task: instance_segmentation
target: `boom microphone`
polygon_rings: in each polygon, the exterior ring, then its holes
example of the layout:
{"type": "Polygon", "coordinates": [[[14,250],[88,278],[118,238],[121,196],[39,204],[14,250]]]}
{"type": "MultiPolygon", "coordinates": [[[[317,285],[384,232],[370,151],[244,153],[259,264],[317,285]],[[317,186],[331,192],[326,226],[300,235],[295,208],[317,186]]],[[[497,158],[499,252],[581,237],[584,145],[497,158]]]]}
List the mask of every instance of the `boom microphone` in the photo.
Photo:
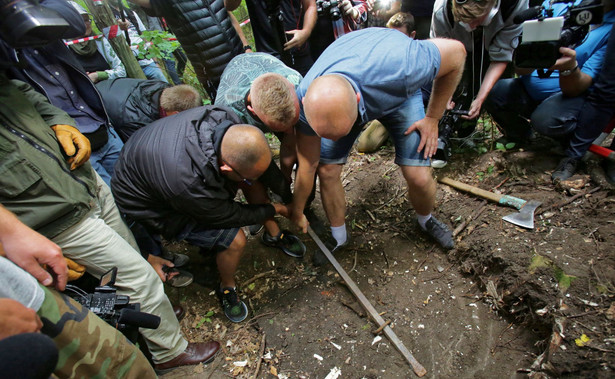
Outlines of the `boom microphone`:
{"type": "Polygon", "coordinates": [[[542,14],[542,7],[540,6],[535,6],[537,7],[532,7],[527,9],[520,12],[513,18],[513,22],[516,24],[520,24],[528,20],[531,20],[539,18],[542,14]]]}
{"type": "Polygon", "coordinates": [[[130,325],[143,328],[154,329],[158,328],[160,321],[160,317],[150,314],[133,310],[128,308],[123,308],[120,312],[118,323],[128,325],[130,325]]]}

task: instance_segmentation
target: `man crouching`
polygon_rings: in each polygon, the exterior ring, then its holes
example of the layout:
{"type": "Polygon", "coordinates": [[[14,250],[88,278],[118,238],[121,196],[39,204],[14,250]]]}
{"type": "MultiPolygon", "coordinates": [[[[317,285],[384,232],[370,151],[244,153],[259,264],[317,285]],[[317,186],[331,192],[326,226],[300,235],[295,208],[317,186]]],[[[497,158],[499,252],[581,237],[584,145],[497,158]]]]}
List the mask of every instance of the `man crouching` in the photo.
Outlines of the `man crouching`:
{"type": "Polygon", "coordinates": [[[216,260],[221,282],[216,290],[221,300],[225,315],[233,322],[243,321],[248,316],[248,310],[237,294],[234,276],[246,243],[246,238],[240,227],[260,223],[267,225],[275,224],[274,214],[288,215],[287,206],[280,204],[270,204],[263,185],[257,180],[271,163],[271,153],[265,136],[257,127],[239,124],[239,119],[232,111],[222,107],[206,106],[196,108],[159,120],[136,132],[122,150],[112,182],[112,189],[119,208],[132,221],[140,223],[151,233],[162,234],[166,239],[184,241],[201,248],[201,252],[212,252],[216,254],[216,260]],[[240,187],[250,204],[242,204],[234,201],[236,193],[240,187]]]}

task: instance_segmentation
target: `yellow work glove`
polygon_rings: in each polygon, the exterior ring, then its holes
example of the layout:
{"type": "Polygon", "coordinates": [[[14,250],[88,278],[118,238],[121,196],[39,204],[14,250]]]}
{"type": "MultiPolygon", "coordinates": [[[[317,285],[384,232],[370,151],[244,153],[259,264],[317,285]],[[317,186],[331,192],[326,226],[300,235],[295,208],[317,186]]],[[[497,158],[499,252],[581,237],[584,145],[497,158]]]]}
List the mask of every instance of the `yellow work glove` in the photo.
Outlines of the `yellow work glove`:
{"type": "Polygon", "coordinates": [[[51,127],[54,131],[57,138],[69,159],[67,161],[71,166],[71,171],[88,161],[91,151],[90,141],[74,127],[69,125],[58,124],[51,127]]]}
{"type": "Polygon", "coordinates": [[[68,274],[67,281],[73,281],[80,278],[82,276],[83,276],[86,270],[85,267],[75,262],[68,258],[64,257],[65,260],[68,268],[68,274]]]}

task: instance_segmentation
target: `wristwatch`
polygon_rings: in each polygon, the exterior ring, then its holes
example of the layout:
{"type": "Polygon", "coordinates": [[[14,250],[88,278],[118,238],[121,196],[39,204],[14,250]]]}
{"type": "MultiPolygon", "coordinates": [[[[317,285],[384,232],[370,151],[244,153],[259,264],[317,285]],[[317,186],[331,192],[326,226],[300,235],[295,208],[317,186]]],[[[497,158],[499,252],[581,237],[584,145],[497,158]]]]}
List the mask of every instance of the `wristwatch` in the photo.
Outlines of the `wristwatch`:
{"type": "Polygon", "coordinates": [[[578,64],[576,67],[570,70],[565,70],[559,71],[559,76],[562,77],[570,76],[571,74],[579,68],[578,64]]]}
{"type": "Polygon", "coordinates": [[[252,50],[252,47],[249,45],[245,45],[244,47],[243,45],[243,50],[244,52],[248,50],[252,50]]]}

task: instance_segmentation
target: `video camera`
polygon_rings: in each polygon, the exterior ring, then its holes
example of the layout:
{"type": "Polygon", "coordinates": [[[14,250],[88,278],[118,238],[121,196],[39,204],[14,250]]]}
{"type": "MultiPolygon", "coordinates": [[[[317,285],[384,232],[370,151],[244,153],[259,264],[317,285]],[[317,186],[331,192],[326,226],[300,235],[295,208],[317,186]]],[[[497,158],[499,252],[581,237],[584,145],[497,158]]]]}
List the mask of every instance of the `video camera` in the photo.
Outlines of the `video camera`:
{"type": "Polygon", "coordinates": [[[33,46],[42,46],[52,41],[60,38],[69,26],[68,22],[53,10],[43,7],[38,4],[38,0],[0,0],[0,38],[5,41],[14,48],[33,46]]]}
{"type": "MultiPolygon", "coordinates": [[[[438,125],[438,136],[439,134],[437,150],[433,158],[434,160],[446,162],[452,153],[452,147],[450,139],[458,124],[460,121],[462,115],[468,115],[468,110],[462,110],[463,103],[460,101],[455,104],[454,109],[446,110],[438,125]]],[[[440,166],[435,168],[441,168],[440,166]]]]}
{"type": "Polygon", "coordinates": [[[130,304],[130,297],[125,295],[116,295],[116,289],[114,286],[118,269],[115,266],[101,277],[99,286],[95,288],[93,293],[88,294],[80,288],[70,284],[66,286],[66,290],[71,292],[67,294],[106,322],[119,330],[134,343],[137,337],[138,332],[137,328],[141,328],[156,329],[160,323],[160,317],[146,313],[140,311],[140,303],[134,303],[130,304]]]}
{"type": "Polygon", "coordinates": [[[316,7],[318,15],[322,15],[328,12],[332,20],[337,20],[341,18],[341,12],[339,6],[341,1],[335,0],[316,0],[316,7]]]}
{"type": "Polygon", "coordinates": [[[589,32],[591,24],[601,24],[603,16],[602,0],[584,0],[575,6],[573,1],[550,1],[548,8],[541,6],[532,7],[516,15],[513,20],[517,24],[522,24],[522,42],[515,51],[514,62],[517,67],[528,68],[548,68],[554,65],[556,61],[561,55],[559,51],[559,47],[575,48],[582,43],[589,32]],[[565,9],[562,16],[554,17],[554,11],[553,4],[564,3],[569,4],[565,9]]]}

